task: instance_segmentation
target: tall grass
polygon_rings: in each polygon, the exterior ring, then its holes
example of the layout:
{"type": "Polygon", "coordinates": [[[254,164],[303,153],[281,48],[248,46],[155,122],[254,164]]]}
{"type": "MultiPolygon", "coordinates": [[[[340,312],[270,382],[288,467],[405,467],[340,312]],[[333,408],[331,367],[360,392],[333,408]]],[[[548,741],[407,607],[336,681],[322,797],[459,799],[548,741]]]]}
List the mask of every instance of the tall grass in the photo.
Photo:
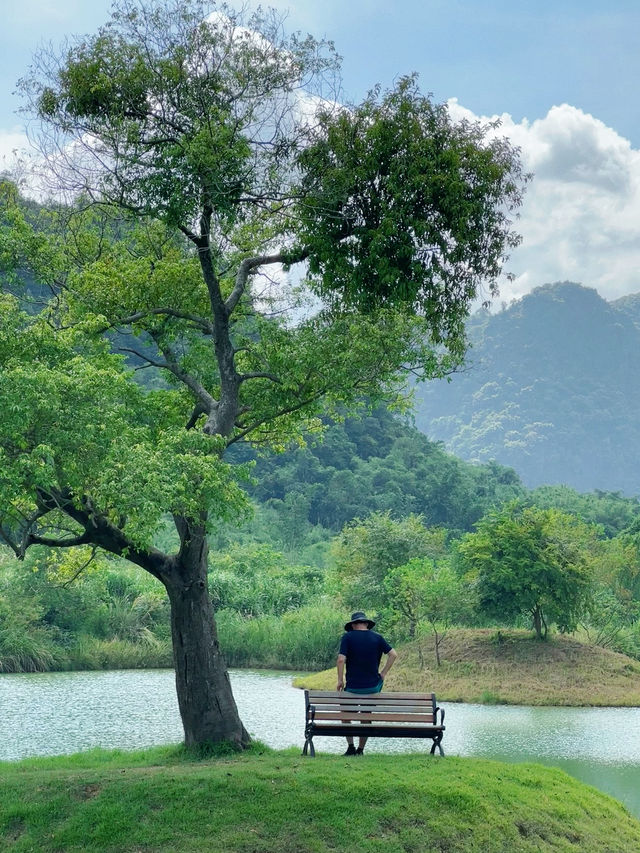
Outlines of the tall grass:
{"type": "Polygon", "coordinates": [[[640,660],[640,619],[632,625],[624,627],[616,636],[614,640],[611,644],[611,648],[630,657],[640,660]]]}
{"type": "Polygon", "coordinates": [[[330,604],[323,603],[304,607],[278,617],[270,615],[251,618],[246,618],[233,611],[223,610],[217,614],[218,634],[228,665],[234,667],[256,667],[282,669],[299,669],[318,670],[331,665],[335,658],[343,628],[343,618],[330,604]]]}
{"type": "Polygon", "coordinates": [[[169,640],[159,640],[150,634],[144,642],[135,642],[117,639],[103,640],[83,634],[69,650],[69,657],[67,669],[78,670],[98,670],[164,668],[172,666],[172,648],[169,640]]]}
{"type": "Polygon", "coordinates": [[[32,672],[40,672],[63,667],[66,661],[66,657],[63,650],[55,647],[51,641],[43,632],[18,630],[14,625],[3,625],[0,629],[0,672],[5,673],[32,672]]]}
{"type": "Polygon", "coordinates": [[[54,668],[64,662],[65,656],[64,650],[55,642],[54,631],[40,622],[40,611],[30,602],[21,603],[18,598],[6,599],[0,593],[0,672],[8,673],[45,671],[54,668]]]}
{"type": "Polygon", "coordinates": [[[150,642],[135,642],[114,639],[104,640],[85,635],[80,637],[70,648],[57,647],[29,634],[8,636],[0,631],[0,673],[42,672],[51,671],[168,668],[173,665],[171,641],[154,639],[150,642]]]}

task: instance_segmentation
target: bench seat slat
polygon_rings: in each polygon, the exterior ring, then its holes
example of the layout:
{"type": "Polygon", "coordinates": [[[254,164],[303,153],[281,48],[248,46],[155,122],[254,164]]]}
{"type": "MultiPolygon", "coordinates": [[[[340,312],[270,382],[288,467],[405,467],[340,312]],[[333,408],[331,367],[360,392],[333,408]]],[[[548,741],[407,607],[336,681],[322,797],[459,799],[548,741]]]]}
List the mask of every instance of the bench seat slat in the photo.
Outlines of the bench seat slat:
{"type": "Polygon", "coordinates": [[[386,722],[374,722],[370,725],[363,726],[361,723],[345,723],[341,721],[319,721],[314,724],[314,732],[321,730],[331,730],[332,733],[337,732],[341,734],[346,734],[350,730],[358,730],[358,733],[366,737],[370,736],[370,732],[376,729],[382,729],[386,731],[391,729],[400,731],[414,729],[418,729],[422,731],[444,730],[444,726],[439,725],[432,723],[414,723],[403,725],[398,725],[390,721],[386,722]]]}
{"type": "Polygon", "coordinates": [[[370,703],[365,705],[357,706],[350,705],[346,706],[340,703],[314,703],[312,706],[315,710],[316,719],[320,712],[331,712],[342,711],[354,713],[359,712],[384,713],[399,713],[404,714],[427,713],[433,713],[433,709],[430,702],[428,705],[393,705],[389,704],[381,705],[370,703]]]}
{"type": "Polygon", "coordinates": [[[308,693],[310,702],[321,699],[339,699],[346,702],[355,701],[387,701],[412,700],[433,701],[435,697],[433,693],[400,693],[386,694],[382,693],[374,694],[353,694],[346,691],[315,691],[309,690],[308,693]]]}
{"type": "Polygon", "coordinates": [[[445,730],[445,726],[417,726],[405,727],[389,725],[367,726],[366,734],[362,731],[362,727],[356,726],[345,726],[325,724],[314,727],[314,736],[344,736],[349,735],[358,736],[363,735],[367,737],[422,738],[442,735],[445,730]]]}
{"type": "Polygon", "coordinates": [[[353,722],[374,721],[407,722],[407,723],[414,722],[433,723],[433,714],[419,714],[377,713],[361,712],[354,718],[353,712],[347,711],[339,712],[316,712],[314,716],[314,720],[341,720],[353,722]]]}
{"type": "Polygon", "coordinates": [[[322,698],[318,699],[311,697],[310,704],[317,706],[325,705],[328,706],[347,706],[370,705],[381,706],[418,707],[433,706],[432,700],[395,700],[391,698],[381,699],[374,698],[348,699],[347,700],[322,698]]]}

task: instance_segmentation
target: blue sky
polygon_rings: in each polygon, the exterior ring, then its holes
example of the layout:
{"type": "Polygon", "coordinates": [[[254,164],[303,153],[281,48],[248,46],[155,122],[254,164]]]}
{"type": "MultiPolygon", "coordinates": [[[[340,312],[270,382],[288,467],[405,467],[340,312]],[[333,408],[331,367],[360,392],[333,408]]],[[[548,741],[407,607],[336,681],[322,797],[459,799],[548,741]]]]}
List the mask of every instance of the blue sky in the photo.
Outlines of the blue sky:
{"type": "MultiPolygon", "coordinates": [[[[514,253],[511,266],[517,281],[502,286],[503,299],[516,298],[538,284],[569,278],[597,288],[607,299],[640,290],[640,101],[637,90],[640,79],[640,1],[632,0],[424,0],[276,0],[270,4],[287,13],[286,29],[300,29],[332,39],[343,58],[343,82],[346,99],[359,100],[376,81],[388,87],[398,75],[417,70],[424,91],[432,92],[437,100],[451,100],[455,113],[483,117],[503,116],[503,130],[521,146],[526,163],[536,174],[522,213],[523,246],[514,253]]],[[[4,0],[0,36],[0,156],[23,143],[21,118],[13,113],[20,103],[11,95],[17,79],[27,67],[33,50],[47,40],[58,43],[66,34],[92,32],[109,16],[110,0],[4,0]]]]}

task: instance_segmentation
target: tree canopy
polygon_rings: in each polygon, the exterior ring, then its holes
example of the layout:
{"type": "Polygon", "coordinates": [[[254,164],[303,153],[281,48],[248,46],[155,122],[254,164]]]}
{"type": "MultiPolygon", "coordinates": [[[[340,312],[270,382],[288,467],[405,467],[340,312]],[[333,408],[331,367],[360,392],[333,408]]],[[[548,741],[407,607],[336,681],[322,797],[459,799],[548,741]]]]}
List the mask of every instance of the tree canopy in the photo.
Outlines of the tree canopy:
{"type": "Polygon", "coordinates": [[[529,614],[539,640],[547,636],[549,622],[554,622],[560,630],[573,630],[586,609],[591,591],[592,569],[591,555],[596,541],[596,530],[575,517],[554,509],[539,509],[514,502],[501,510],[491,513],[480,521],[475,533],[467,534],[459,545],[458,554],[460,568],[475,584],[480,608],[495,618],[512,618],[521,614],[529,614]]]}
{"type": "Polygon", "coordinates": [[[199,0],[159,0],[143,4],[119,0],[108,23],[95,35],[73,40],[59,53],[42,50],[19,85],[32,115],[40,122],[41,186],[49,180],[54,200],[43,209],[27,203],[5,182],[0,230],[0,262],[16,296],[4,295],[0,344],[3,409],[11,413],[0,433],[2,536],[19,557],[35,542],[62,547],[88,545],[126,557],[160,580],[169,595],[178,698],[187,743],[226,740],[241,745],[249,739],[237,713],[218,641],[207,581],[208,537],[217,519],[241,515],[246,507],[242,487],[248,469],[224,456],[228,447],[246,442],[277,447],[321,427],[320,415],[353,411],[365,397],[374,404],[397,399],[403,388],[402,368],[427,379],[453,370],[464,355],[463,319],[482,285],[493,289],[506,252],[517,240],[510,220],[520,201],[524,178],[517,151],[488,126],[453,123],[446,110],[421,94],[414,78],[402,79],[390,93],[375,89],[362,105],[347,107],[336,103],[338,62],[331,45],[298,35],[286,36],[275,13],[243,14],[199,0]],[[176,553],[165,553],[152,543],[164,515],[173,517],[180,544],[176,553]],[[21,277],[44,287],[26,312],[21,277]],[[141,369],[163,377],[151,390],[135,381],[141,369]],[[282,270],[301,270],[287,281],[282,270]],[[136,359],[133,371],[122,354],[136,359]]]}
{"type": "Polygon", "coordinates": [[[445,554],[446,531],[441,528],[427,528],[422,517],[412,514],[400,520],[394,520],[389,512],[376,512],[364,519],[356,519],[345,526],[334,544],[335,582],[343,597],[355,607],[358,602],[370,609],[384,609],[386,598],[384,579],[392,569],[403,565],[414,558],[425,557],[435,560],[445,554]]]}

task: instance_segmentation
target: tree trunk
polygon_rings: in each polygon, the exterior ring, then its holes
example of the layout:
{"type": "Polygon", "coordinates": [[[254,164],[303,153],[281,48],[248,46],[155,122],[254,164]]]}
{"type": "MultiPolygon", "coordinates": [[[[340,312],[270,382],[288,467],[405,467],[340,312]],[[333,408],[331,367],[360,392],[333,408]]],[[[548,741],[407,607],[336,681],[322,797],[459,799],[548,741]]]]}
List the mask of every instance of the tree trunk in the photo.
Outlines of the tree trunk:
{"type": "Polygon", "coordinates": [[[186,524],[178,525],[183,545],[175,559],[170,575],[163,578],[170,599],[173,652],[178,702],[187,745],[230,742],[241,748],[249,744],[250,738],[241,721],[233,695],[225,662],[218,643],[215,621],[207,583],[207,541],[203,528],[189,529],[186,524]]]}
{"type": "Polygon", "coordinates": [[[534,628],[538,640],[546,639],[547,631],[547,627],[542,610],[539,605],[536,605],[532,612],[534,628]],[[542,632],[544,627],[544,633],[542,632]]]}

